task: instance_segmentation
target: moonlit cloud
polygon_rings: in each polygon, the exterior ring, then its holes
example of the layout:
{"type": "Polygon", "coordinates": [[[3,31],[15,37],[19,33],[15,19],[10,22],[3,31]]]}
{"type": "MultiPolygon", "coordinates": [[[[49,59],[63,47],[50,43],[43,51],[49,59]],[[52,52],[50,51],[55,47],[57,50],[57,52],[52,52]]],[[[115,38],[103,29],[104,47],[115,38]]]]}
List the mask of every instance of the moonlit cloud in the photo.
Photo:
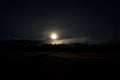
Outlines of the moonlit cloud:
{"type": "Polygon", "coordinates": [[[79,38],[73,38],[63,39],[56,41],[56,44],[64,44],[75,43],[79,42],[77,43],[88,43],[91,39],[87,37],[83,37],[79,38]]]}

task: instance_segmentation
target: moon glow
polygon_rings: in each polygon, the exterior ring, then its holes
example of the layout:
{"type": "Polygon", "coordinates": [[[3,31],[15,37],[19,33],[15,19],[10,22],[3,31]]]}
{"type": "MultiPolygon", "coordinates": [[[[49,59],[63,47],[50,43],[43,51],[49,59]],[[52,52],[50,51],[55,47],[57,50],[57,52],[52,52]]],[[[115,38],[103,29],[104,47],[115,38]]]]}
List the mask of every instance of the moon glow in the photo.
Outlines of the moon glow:
{"type": "Polygon", "coordinates": [[[57,40],[57,36],[58,37],[56,33],[52,33],[54,34],[51,34],[51,39],[55,40],[56,38],[57,40]]]}

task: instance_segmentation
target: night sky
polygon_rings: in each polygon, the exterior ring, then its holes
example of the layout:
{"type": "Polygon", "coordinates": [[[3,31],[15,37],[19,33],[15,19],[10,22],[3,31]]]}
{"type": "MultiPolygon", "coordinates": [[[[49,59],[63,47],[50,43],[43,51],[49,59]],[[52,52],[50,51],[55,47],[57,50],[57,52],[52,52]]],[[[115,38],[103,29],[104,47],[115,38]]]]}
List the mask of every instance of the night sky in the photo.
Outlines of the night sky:
{"type": "Polygon", "coordinates": [[[73,0],[74,1],[67,0],[69,1],[57,0],[41,0],[37,1],[33,0],[34,1],[28,0],[24,1],[20,0],[11,1],[13,0],[5,1],[5,0],[0,3],[1,7],[1,11],[0,13],[1,17],[0,34],[0,40],[35,40],[48,39],[49,35],[50,32],[54,32],[58,33],[59,37],[60,40],[65,39],[71,40],[72,39],[78,41],[85,41],[88,43],[97,43],[105,41],[113,41],[120,40],[119,33],[120,35],[120,9],[119,2],[114,1],[116,0],[111,1],[103,0],[90,0],[86,1],[86,0],[81,1],[77,1],[73,0]]]}

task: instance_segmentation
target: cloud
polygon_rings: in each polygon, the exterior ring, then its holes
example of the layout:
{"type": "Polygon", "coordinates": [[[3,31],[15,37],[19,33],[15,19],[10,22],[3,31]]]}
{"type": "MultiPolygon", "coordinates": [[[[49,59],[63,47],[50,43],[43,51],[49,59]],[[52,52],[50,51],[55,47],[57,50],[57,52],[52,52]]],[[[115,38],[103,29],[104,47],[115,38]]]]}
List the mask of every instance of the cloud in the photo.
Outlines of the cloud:
{"type": "Polygon", "coordinates": [[[71,38],[58,40],[57,39],[56,44],[63,44],[74,43],[78,42],[79,43],[86,43],[90,41],[90,38],[86,37],[82,37],[80,38],[71,38]]]}

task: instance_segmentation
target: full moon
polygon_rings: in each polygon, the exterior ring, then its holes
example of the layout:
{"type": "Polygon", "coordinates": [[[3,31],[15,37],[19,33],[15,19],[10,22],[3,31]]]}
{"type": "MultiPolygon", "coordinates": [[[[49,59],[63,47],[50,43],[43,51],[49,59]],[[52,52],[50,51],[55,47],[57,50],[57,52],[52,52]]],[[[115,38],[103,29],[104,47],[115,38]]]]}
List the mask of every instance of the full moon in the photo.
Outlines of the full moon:
{"type": "Polygon", "coordinates": [[[53,40],[57,39],[57,34],[53,33],[52,35],[51,33],[51,39],[55,39],[53,40]]]}

